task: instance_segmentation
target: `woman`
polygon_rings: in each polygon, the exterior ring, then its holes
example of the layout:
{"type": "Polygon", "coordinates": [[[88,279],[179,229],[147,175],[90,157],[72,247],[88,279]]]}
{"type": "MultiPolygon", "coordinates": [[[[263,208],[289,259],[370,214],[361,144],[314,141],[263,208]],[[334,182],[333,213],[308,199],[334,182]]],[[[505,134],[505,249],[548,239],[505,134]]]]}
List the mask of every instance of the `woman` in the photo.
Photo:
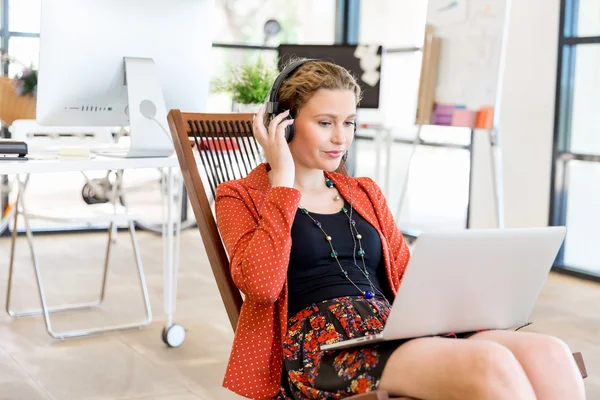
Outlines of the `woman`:
{"type": "Polygon", "coordinates": [[[223,386],[241,395],[258,399],[280,397],[299,399],[341,398],[380,388],[395,396],[424,399],[585,399],[582,381],[570,351],[565,344],[557,339],[539,334],[508,331],[487,331],[463,335],[461,341],[454,335],[391,342],[346,350],[320,352],[320,345],[382,330],[409,258],[409,251],[378,186],[370,178],[351,178],[336,172],[353,139],[357,105],[361,96],[360,87],[347,70],[328,62],[303,61],[278,86],[277,100],[283,113],[266,119],[264,108],[258,112],[253,125],[255,137],[264,150],[267,162],[254,169],[246,178],[221,184],[217,191],[216,208],[217,222],[230,259],[232,277],[245,297],[223,386]],[[291,142],[286,142],[286,128],[293,124],[295,133],[291,142]]]}

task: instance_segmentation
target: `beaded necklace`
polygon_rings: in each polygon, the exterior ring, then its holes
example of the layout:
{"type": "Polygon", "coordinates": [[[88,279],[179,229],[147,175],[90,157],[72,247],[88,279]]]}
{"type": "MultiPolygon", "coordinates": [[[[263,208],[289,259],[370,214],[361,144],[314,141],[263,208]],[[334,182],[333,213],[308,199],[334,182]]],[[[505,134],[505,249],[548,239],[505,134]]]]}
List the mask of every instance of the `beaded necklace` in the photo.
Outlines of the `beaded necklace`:
{"type": "MultiPolygon", "coordinates": [[[[298,207],[302,214],[307,216],[312,220],[314,225],[324,234],[325,238],[329,245],[331,250],[330,257],[336,261],[341,271],[341,275],[346,279],[362,294],[363,298],[368,299],[374,298],[376,291],[387,301],[384,294],[377,288],[373,284],[370,279],[370,274],[366,268],[365,259],[366,254],[362,247],[362,236],[358,231],[356,227],[356,221],[352,217],[352,204],[350,201],[350,214],[345,206],[342,206],[341,210],[346,216],[349,222],[349,226],[354,245],[353,250],[353,257],[354,265],[358,268],[368,281],[370,286],[371,290],[364,291],[352,281],[348,275],[348,271],[344,270],[338,258],[338,254],[335,250],[332,243],[333,239],[323,228],[321,222],[315,219],[306,208],[298,207]],[[360,256],[362,261],[362,268],[356,263],[356,255],[360,256]],[[358,251],[356,250],[357,246],[358,242],[358,251]]],[[[336,186],[333,181],[329,179],[326,179],[326,184],[328,188],[332,189],[336,186]]],[[[336,195],[333,200],[339,200],[340,196],[336,195]]]]}

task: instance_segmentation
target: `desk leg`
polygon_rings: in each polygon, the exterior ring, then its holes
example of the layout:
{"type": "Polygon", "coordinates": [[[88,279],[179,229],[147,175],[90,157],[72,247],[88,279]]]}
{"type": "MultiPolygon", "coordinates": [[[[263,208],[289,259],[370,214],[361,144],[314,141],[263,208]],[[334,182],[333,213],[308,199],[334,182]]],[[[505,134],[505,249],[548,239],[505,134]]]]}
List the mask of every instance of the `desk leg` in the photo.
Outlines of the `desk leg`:
{"type": "MultiPolygon", "coordinates": [[[[164,172],[162,181],[163,193],[165,185],[167,194],[166,199],[163,195],[163,227],[162,231],[163,243],[164,297],[164,308],[166,319],[165,326],[162,337],[164,342],[171,347],[179,347],[183,342],[185,338],[185,330],[182,326],[173,323],[173,314],[175,310],[177,291],[177,279],[179,259],[178,250],[179,250],[180,228],[180,221],[175,225],[174,200],[174,183],[173,168],[169,166],[166,170],[166,179],[164,172]],[[176,241],[174,239],[174,228],[177,227],[176,241]]],[[[181,211],[181,205],[177,205],[178,217],[181,211]]]]}
{"type": "Polygon", "coordinates": [[[164,308],[166,319],[166,328],[168,328],[173,324],[172,320],[173,308],[173,294],[172,290],[173,286],[172,242],[172,188],[170,184],[171,172],[171,168],[166,168],[163,172],[163,176],[161,184],[162,188],[162,193],[167,193],[167,197],[163,196],[163,224],[162,229],[163,251],[164,292],[164,308]]]}

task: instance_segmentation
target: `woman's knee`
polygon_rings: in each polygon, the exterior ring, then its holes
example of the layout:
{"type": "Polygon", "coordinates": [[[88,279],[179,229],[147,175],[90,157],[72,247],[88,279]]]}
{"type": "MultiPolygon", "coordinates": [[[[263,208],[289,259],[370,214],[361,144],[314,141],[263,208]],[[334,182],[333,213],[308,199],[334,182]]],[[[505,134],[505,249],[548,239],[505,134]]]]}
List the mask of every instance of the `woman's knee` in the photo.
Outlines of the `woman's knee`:
{"type": "Polygon", "coordinates": [[[567,344],[563,341],[555,337],[549,336],[540,336],[531,341],[525,346],[523,351],[526,353],[529,359],[540,359],[545,363],[549,361],[552,362],[563,362],[572,360],[572,354],[567,344]]]}
{"type": "Polygon", "coordinates": [[[519,361],[509,349],[499,344],[492,342],[482,341],[466,356],[465,367],[468,389],[473,394],[473,398],[482,399],[494,399],[515,398],[524,399],[535,398],[533,389],[519,361]]]}
{"type": "Polygon", "coordinates": [[[542,379],[545,375],[559,374],[564,379],[568,379],[569,376],[577,380],[581,380],[580,384],[583,385],[581,374],[570,349],[566,343],[560,339],[550,336],[540,336],[533,340],[526,346],[524,346],[518,356],[521,360],[526,372],[532,376],[542,375],[542,379]]]}

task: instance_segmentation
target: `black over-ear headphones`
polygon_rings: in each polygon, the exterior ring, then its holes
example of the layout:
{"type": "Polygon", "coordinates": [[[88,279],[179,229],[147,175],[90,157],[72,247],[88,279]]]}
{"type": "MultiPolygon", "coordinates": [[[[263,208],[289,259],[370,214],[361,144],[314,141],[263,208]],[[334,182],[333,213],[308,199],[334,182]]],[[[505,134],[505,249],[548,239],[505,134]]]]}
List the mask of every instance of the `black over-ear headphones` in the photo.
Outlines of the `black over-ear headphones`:
{"type": "MultiPolygon", "coordinates": [[[[279,93],[281,86],[286,79],[290,76],[300,67],[305,63],[319,60],[313,59],[303,59],[292,63],[285,68],[276,78],[270,90],[266,106],[267,120],[267,124],[280,113],[284,111],[280,107],[278,101],[279,93]]],[[[293,124],[286,127],[285,136],[288,143],[293,139],[295,132],[294,124],[293,124]]],[[[287,119],[293,119],[293,115],[288,115],[287,119]]]]}
{"type": "MultiPolygon", "coordinates": [[[[303,59],[292,63],[285,68],[276,78],[269,92],[266,107],[267,121],[266,125],[268,125],[273,118],[283,111],[279,105],[278,100],[280,88],[284,81],[303,65],[308,62],[320,61],[316,59],[303,59]]],[[[285,135],[287,143],[291,142],[295,134],[295,128],[293,124],[286,127],[285,135]]],[[[286,119],[293,119],[293,115],[288,115],[286,119]]],[[[353,130],[356,132],[356,123],[353,130]]]]}

